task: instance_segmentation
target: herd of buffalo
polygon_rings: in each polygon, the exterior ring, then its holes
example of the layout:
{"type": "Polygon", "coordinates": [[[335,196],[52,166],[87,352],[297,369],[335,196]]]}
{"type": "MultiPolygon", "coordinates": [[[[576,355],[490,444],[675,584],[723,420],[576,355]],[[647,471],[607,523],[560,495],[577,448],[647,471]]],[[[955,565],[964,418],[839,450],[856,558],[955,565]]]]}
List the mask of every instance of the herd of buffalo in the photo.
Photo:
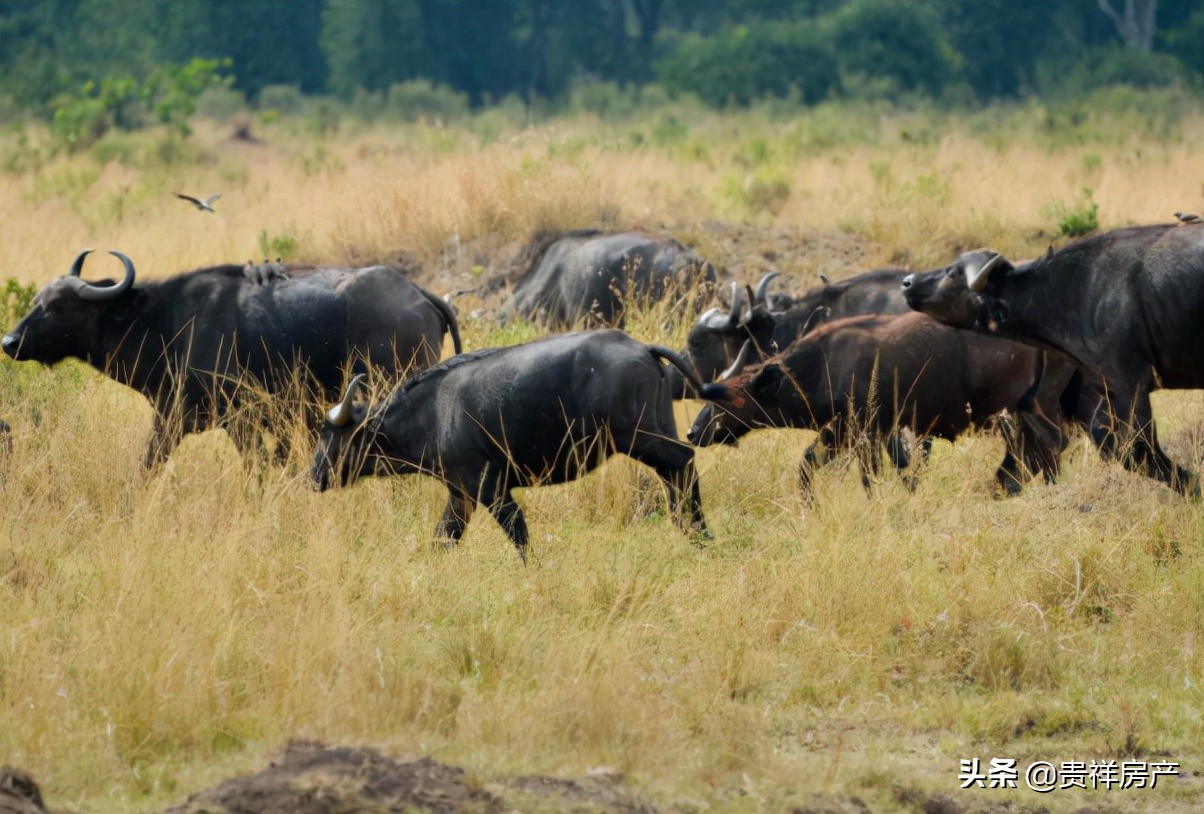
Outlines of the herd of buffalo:
{"type": "Polygon", "coordinates": [[[815,466],[832,449],[857,449],[865,484],[880,466],[882,448],[902,471],[932,442],[996,420],[1007,450],[995,476],[1003,491],[1014,494],[1032,476],[1055,480],[1071,423],[1086,428],[1101,454],[1186,494],[1199,495],[1197,475],[1172,461],[1159,445],[1149,401],[1153,389],[1204,387],[1204,223],[1128,227],[1083,238],[1037,259],[1014,263],[995,251],[973,250],[928,273],[883,268],[792,296],[769,292],[774,272],[754,286],[732,283],[727,300],[697,316],[683,352],[639,342],[622,332],[626,308],[667,299],[666,313],[695,315],[713,293],[719,276],[711,265],[673,238],[640,232],[579,231],[533,239],[499,319],[524,318],[557,330],[597,324],[603,329],[550,335],[526,344],[463,352],[455,309],[389,265],[354,269],[251,264],[209,267],[150,282],[138,282],[133,261],[116,251],[123,279],[88,282],[81,277],[88,250],[37,295],[33,309],[1,342],[10,357],[49,364],[75,357],[147,396],[156,411],[146,466],[161,464],[185,433],[223,426],[244,455],[266,453],[271,434],[276,458],[286,458],[288,434],[271,432],[290,416],[310,427],[316,440],[311,476],[318,489],[348,485],[361,476],[420,472],[439,478],[450,491],[436,537],[457,541],[478,503],[495,517],[525,560],[528,534],[513,488],[572,480],[619,451],[653,468],[667,486],[671,517],[688,534],[707,539],[692,446],[679,440],[672,401],[692,397],[706,402],[686,436],[694,446],[733,442],[757,428],[790,427],[817,431],[799,466],[805,493],[815,466]],[[356,400],[365,379],[392,395],[371,405],[356,400]],[[456,355],[439,361],[448,333],[456,355]],[[334,403],[323,419],[314,405],[334,403]]]}

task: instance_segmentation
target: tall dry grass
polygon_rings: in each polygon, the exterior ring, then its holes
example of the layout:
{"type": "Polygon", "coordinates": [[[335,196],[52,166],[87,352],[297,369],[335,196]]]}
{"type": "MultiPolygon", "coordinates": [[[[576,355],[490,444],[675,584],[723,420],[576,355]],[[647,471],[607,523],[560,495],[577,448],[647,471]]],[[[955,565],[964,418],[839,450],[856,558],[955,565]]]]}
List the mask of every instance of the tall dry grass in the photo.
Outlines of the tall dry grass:
{"type": "MultiPolygon", "coordinates": [[[[500,528],[480,510],[457,551],[434,550],[429,541],[445,497],[438,483],[417,477],[373,481],[321,495],[308,490],[302,451],[284,469],[248,470],[220,432],[188,437],[159,474],[140,474],[151,410],[139,396],[70,363],[51,371],[0,364],[0,414],[14,426],[0,497],[0,759],[31,769],[52,800],[91,811],[148,810],[261,760],[291,736],[369,743],[464,764],[478,779],[509,772],[579,773],[604,764],[625,772],[655,802],[682,810],[783,810],[818,791],[857,795],[886,810],[909,808],[908,790],[956,792],[959,757],[1071,760],[1140,755],[1200,768],[1204,669],[1204,516],[1199,505],[1103,462],[1079,439],[1068,453],[1062,483],[999,502],[988,491],[1003,445],[990,435],[937,446],[914,495],[889,474],[869,498],[844,458],[817,473],[813,505],[800,502],[795,473],[807,433],[757,432],[740,446],[699,452],[704,508],[717,540],[700,551],[670,526],[647,470],[620,458],[580,482],[519,493],[532,533],[532,565],[523,569],[500,528]]],[[[0,184],[0,273],[40,284],[62,272],[81,246],[121,248],[150,276],[257,255],[261,233],[296,235],[298,257],[328,262],[412,256],[435,285],[490,272],[536,226],[635,225],[673,229],[739,272],[771,250],[801,285],[816,270],[845,276],[858,270],[823,244],[830,232],[861,243],[867,263],[937,264],[957,249],[987,243],[1021,256],[1044,250],[1054,227],[1044,207],[1092,187],[1105,225],[1157,220],[1200,203],[1203,158],[1184,144],[1119,143],[1047,150],[1022,135],[1001,147],[954,127],[922,145],[892,138],[791,152],[793,122],[701,120],[684,143],[634,146],[610,125],[576,119],[516,132],[483,146],[465,132],[449,147],[418,127],[313,143],[280,128],[264,147],[232,144],[213,128],[200,131],[198,159],[171,170],[63,158],[0,184]],[[173,190],[224,193],[216,216],[202,215],[168,197],[173,190]],[[785,194],[757,192],[761,182],[785,179],[785,194]],[[735,243],[709,219],[746,230],[735,243]]],[[[1196,810],[1202,794],[1192,776],[1143,792],[986,795],[1065,810],[1104,803],[1135,811],[1196,810]]],[[[1154,404],[1166,442],[1178,460],[1200,463],[1204,409],[1199,394],[1159,393],[1154,404]]],[[[530,337],[535,331],[465,318],[468,347],[530,337]]],[[[658,313],[632,322],[641,339],[679,344],[658,313]]],[[[678,408],[682,433],[696,404],[678,408]]]]}

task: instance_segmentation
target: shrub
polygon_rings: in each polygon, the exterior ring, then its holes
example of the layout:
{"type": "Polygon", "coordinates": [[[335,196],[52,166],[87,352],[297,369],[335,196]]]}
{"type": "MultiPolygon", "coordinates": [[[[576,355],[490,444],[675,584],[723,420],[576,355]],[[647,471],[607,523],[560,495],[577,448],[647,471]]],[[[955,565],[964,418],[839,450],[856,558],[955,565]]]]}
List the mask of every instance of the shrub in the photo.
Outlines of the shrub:
{"type": "Polygon", "coordinates": [[[294,259],[299,247],[299,241],[295,231],[295,227],[291,226],[289,230],[275,235],[269,235],[266,229],[261,230],[258,241],[260,252],[264,258],[269,259],[278,257],[286,261],[294,259]]]}
{"type": "Polygon", "coordinates": [[[300,111],[305,103],[305,98],[297,86],[291,85],[267,85],[260,91],[256,100],[256,106],[261,111],[275,111],[279,114],[286,115],[294,114],[300,111]]]}
{"type": "Polygon", "coordinates": [[[730,175],[724,178],[719,190],[722,196],[745,208],[751,214],[769,213],[776,214],[788,200],[791,192],[790,180],[786,173],[773,167],[762,167],[744,176],[730,175]]]}
{"type": "Polygon", "coordinates": [[[72,151],[90,146],[110,129],[131,130],[139,129],[156,120],[186,138],[191,132],[188,121],[196,110],[196,100],[208,88],[228,86],[233,79],[218,77],[217,70],[230,64],[229,60],[210,60],[197,58],[182,66],[166,65],[154,70],[141,83],[129,76],[107,76],[99,83],[91,80],[83,84],[75,94],[63,93],[50,104],[53,109],[52,131],[72,151]]]}
{"type": "Polygon", "coordinates": [[[386,111],[406,121],[416,121],[421,118],[437,118],[446,122],[465,117],[470,109],[468,96],[447,86],[434,84],[425,79],[417,79],[391,85],[387,92],[386,111]]]}
{"type": "Polygon", "coordinates": [[[1079,206],[1073,208],[1060,200],[1055,200],[1051,206],[1052,215],[1057,219],[1060,234],[1069,237],[1076,237],[1088,234],[1099,229],[1098,212],[1098,205],[1093,199],[1093,190],[1089,188],[1083,188],[1083,199],[1079,206]]]}
{"type": "Polygon", "coordinates": [[[637,92],[620,88],[616,83],[590,80],[575,80],[569,89],[569,107],[572,112],[586,112],[594,114],[603,119],[621,119],[629,116],[637,110],[640,104],[637,92]]]}
{"type": "Polygon", "coordinates": [[[1127,86],[1140,89],[1166,88],[1186,83],[1190,75],[1188,68],[1175,56],[1164,53],[1143,53],[1116,45],[1089,50],[1075,62],[1068,64],[1064,61],[1049,61],[1039,64],[1037,72],[1037,84],[1043,94],[1052,98],[1074,99],[1093,90],[1115,86],[1127,86]]]}
{"type": "Polygon", "coordinates": [[[207,118],[223,122],[228,121],[247,110],[247,104],[245,96],[242,92],[224,85],[206,89],[196,99],[196,109],[198,114],[207,118]]]}
{"type": "Polygon", "coordinates": [[[1164,39],[1169,52],[1179,59],[1182,63],[1199,74],[1204,74],[1204,51],[1199,44],[1204,41],[1204,6],[1195,11],[1185,24],[1180,28],[1167,34],[1164,39]]]}
{"type": "Polygon", "coordinates": [[[0,304],[4,310],[0,316],[6,329],[15,325],[21,319],[32,310],[34,299],[38,291],[32,284],[24,285],[12,278],[7,278],[0,292],[0,304]]]}

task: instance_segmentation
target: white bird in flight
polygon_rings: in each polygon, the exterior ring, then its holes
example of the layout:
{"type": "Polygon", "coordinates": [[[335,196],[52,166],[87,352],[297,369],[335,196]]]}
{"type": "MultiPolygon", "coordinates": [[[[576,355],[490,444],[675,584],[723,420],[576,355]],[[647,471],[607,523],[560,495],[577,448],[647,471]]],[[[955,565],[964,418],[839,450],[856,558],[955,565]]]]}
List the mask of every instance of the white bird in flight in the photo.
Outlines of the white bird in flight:
{"type": "Polygon", "coordinates": [[[212,204],[220,198],[222,194],[215,194],[202,199],[180,193],[175,193],[175,196],[191,203],[200,211],[215,212],[212,204]]]}

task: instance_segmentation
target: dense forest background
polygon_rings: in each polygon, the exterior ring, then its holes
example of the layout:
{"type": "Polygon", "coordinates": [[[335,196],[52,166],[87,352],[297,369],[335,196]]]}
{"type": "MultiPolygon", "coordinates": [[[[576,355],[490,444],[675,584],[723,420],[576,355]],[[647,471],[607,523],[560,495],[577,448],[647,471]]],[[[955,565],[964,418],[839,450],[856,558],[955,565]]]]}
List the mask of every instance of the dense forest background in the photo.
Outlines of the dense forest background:
{"type": "Polygon", "coordinates": [[[422,0],[0,0],[0,112],[50,116],[76,98],[103,98],[119,108],[123,96],[149,95],[147,76],[182,77],[172,69],[202,58],[201,82],[218,81],[250,103],[281,87],[351,101],[414,81],[479,106],[511,96],[553,107],[581,84],[609,83],[621,87],[658,86],[670,95],[693,94],[713,106],[741,105],[770,97],[796,98],[805,103],[850,96],[896,99],[919,96],[961,105],[1031,95],[1056,97],[1110,84],[1200,87],[1204,73],[1204,4],[1196,0],[1063,0],[1059,2],[1017,2],[1010,0],[422,0]]]}

